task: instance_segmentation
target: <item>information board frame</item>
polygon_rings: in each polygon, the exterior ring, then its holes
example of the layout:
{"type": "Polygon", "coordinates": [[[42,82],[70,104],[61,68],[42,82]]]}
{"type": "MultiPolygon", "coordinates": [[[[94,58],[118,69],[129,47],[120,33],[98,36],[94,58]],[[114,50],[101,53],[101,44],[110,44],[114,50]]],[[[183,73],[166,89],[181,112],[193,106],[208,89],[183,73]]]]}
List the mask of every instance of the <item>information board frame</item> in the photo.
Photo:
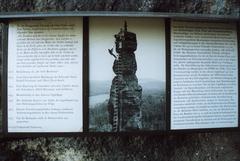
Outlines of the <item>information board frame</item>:
{"type": "MultiPolygon", "coordinates": [[[[79,17],[83,17],[83,74],[83,132],[69,133],[9,133],[7,130],[7,75],[7,62],[8,61],[3,61],[3,75],[2,80],[3,88],[1,92],[3,93],[3,137],[18,138],[28,137],[51,136],[87,136],[89,135],[94,136],[98,135],[102,136],[107,135],[165,135],[177,133],[207,132],[230,131],[239,131],[240,118],[238,121],[238,127],[232,128],[224,128],[202,129],[172,130],[170,129],[171,117],[170,106],[171,102],[171,83],[169,83],[171,79],[171,62],[170,64],[171,56],[171,20],[197,21],[212,22],[230,22],[236,23],[237,27],[238,50],[238,54],[240,53],[240,24],[238,16],[216,16],[210,15],[188,14],[166,13],[153,13],[145,12],[141,13],[137,12],[94,12],[63,12],[55,13],[57,12],[49,13],[4,13],[0,14],[0,22],[4,24],[3,33],[3,59],[7,60],[7,50],[8,26],[9,20],[18,19],[35,19],[51,17],[63,17],[68,16],[79,17]],[[165,21],[165,35],[166,57],[166,115],[167,127],[165,131],[151,131],[117,132],[89,132],[89,88],[89,17],[102,17],[100,18],[109,17],[154,17],[163,18],[165,21]]],[[[238,69],[238,87],[240,83],[239,76],[240,72],[238,69]]],[[[239,105],[238,106],[238,119],[240,115],[239,105]]],[[[238,56],[238,62],[240,61],[240,57],[238,56]]],[[[240,98],[239,94],[237,98],[240,98]]],[[[239,86],[238,89],[239,92],[239,86]]]]}

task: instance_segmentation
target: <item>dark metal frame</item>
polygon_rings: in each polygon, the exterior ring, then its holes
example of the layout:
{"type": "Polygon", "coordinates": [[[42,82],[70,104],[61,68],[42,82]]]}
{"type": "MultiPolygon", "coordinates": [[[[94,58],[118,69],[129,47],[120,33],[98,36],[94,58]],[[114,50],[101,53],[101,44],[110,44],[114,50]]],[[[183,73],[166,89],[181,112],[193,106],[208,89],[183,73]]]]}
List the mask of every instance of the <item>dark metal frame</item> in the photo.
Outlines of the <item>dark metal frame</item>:
{"type": "Polygon", "coordinates": [[[238,21],[240,16],[238,15],[223,15],[203,14],[199,14],[179,13],[157,12],[133,12],[135,11],[130,12],[118,11],[65,11],[63,12],[53,11],[51,12],[0,12],[0,19],[27,18],[33,18],[54,17],[67,17],[65,16],[76,17],[80,16],[83,17],[107,17],[111,16],[116,17],[151,17],[170,18],[183,19],[202,20],[220,20],[231,21],[235,20],[238,21]]]}
{"type": "MultiPolygon", "coordinates": [[[[227,22],[229,21],[236,22],[237,26],[238,38],[238,54],[240,53],[240,23],[239,16],[224,16],[220,15],[200,14],[169,13],[147,12],[108,12],[102,11],[98,12],[90,11],[85,11],[83,12],[58,12],[36,13],[29,13],[25,12],[21,13],[17,12],[15,13],[11,12],[7,13],[0,13],[0,23],[4,23],[3,34],[3,72],[2,83],[3,87],[2,91],[3,107],[3,137],[8,138],[23,138],[27,137],[52,136],[63,136],[67,137],[76,136],[95,136],[118,135],[124,136],[127,135],[139,136],[140,135],[166,135],[175,133],[180,134],[196,132],[211,132],[234,131],[239,131],[240,127],[234,128],[224,128],[198,129],[176,130],[170,130],[171,102],[171,57],[171,20],[173,19],[189,21],[208,21],[206,22],[219,21],[227,22]],[[166,55],[166,112],[165,116],[166,122],[166,130],[162,131],[157,130],[153,131],[116,132],[89,132],[89,64],[89,17],[154,17],[163,18],[165,21],[165,33],[166,55]],[[8,133],[7,128],[7,81],[8,39],[8,24],[9,20],[16,19],[34,19],[52,17],[67,17],[65,16],[76,17],[83,17],[83,132],[78,132],[70,133],[72,132],[50,133],[8,133]]],[[[240,115],[240,108],[238,107],[239,117],[240,115]]],[[[238,56],[238,62],[240,62],[240,57],[238,56]]],[[[238,103],[240,97],[238,93],[238,103]]],[[[240,71],[238,71],[238,76],[239,78],[240,71]]],[[[238,78],[238,87],[240,82],[238,78]]],[[[237,91],[239,92],[239,86],[237,91]]],[[[240,124],[240,118],[239,120],[239,126],[240,124]]]]}
{"type": "Polygon", "coordinates": [[[89,18],[87,17],[83,17],[83,130],[84,132],[88,132],[89,128],[89,92],[89,18]]]}
{"type": "Polygon", "coordinates": [[[2,54],[3,61],[2,59],[3,64],[2,81],[2,106],[3,104],[2,111],[3,115],[2,120],[3,126],[3,133],[4,137],[6,135],[7,123],[8,119],[7,118],[7,61],[4,61],[8,59],[8,54],[7,56],[8,50],[8,26],[7,22],[3,22],[2,40],[3,45],[2,43],[3,48],[2,52],[3,56],[2,54]]]}

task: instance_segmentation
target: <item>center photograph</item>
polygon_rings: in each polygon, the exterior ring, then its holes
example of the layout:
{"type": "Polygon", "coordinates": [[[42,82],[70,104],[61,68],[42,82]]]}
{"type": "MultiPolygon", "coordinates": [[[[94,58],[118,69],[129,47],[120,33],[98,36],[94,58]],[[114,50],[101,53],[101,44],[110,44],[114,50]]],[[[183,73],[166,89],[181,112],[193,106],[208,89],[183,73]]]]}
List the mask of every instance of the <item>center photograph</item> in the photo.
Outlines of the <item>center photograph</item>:
{"type": "Polygon", "coordinates": [[[143,131],[162,131],[166,130],[166,62],[165,39],[165,28],[164,19],[156,18],[135,18],[113,17],[93,17],[89,19],[89,73],[89,132],[120,132],[143,131]]]}

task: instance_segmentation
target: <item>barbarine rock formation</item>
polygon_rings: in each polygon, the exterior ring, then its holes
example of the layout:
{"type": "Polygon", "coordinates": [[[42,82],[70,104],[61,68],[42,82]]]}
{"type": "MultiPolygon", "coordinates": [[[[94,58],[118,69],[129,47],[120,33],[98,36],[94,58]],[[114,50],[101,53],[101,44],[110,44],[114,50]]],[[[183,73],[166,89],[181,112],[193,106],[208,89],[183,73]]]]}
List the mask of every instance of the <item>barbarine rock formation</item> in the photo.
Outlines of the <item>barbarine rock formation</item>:
{"type": "Polygon", "coordinates": [[[116,75],[112,81],[110,92],[110,98],[108,103],[109,119],[112,126],[112,132],[123,131],[128,131],[141,129],[142,124],[141,119],[142,87],[138,84],[138,80],[136,76],[137,64],[134,51],[137,49],[137,43],[136,34],[131,32],[127,31],[127,22],[125,22],[124,29],[121,29],[119,33],[115,35],[116,54],[113,53],[113,49],[109,49],[109,53],[115,58],[113,66],[113,70],[116,75]]]}

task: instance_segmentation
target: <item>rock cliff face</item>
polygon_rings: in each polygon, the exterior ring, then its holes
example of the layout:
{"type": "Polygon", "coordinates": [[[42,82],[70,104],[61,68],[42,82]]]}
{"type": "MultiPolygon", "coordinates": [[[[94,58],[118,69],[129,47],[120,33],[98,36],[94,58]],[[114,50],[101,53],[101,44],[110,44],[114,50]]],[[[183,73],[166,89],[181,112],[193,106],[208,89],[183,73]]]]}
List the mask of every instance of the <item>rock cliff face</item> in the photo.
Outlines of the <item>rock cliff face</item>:
{"type": "Polygon", "coordinates": [[[141,129],[142,125],[141,120],[141,114],[142,92],[142,87],[138,84],[138,80],[136,76],[137,64],[134,51],[137,49],[137,43],[136,34],[131,32],[127,31],[127,22],[125,22],[125,26],[123,30],[122,28],[119,33],[115,35],[115,40],[117,56],[112,53],[112,49],[108,52],[115,57],[114,65],[113,66],[113,70],[116,75],[113,80],[110,92],[110,97],[108,105],[110,116],[110,122],[112,125],[112,132],[123,131],[128,131],[137,130],[141,129]]]}
{"type": "MultiPolygon", "coordinates": [[[[136,161],[240,161],[240,132],[215,132],[217,133],[182,134],[162,135],[140,136],[99,136],[71,137],[67,138],[55,137],[47,137],[20,139],[1,139],[0,146],[0,160],[24,161],[78,161],[114,161],[121,161],[125,160],[136,161]]],[[[240,0],[120,0],[67,0],[0,0],[0,11],[50,11],[68,11],[91,10],[136,11],[150,11],[173,12],[213,14],[218,15],[239,15],[240,7],[240,0]]]]}
{"type": "Polygon", "coordinates": [[[151,11],[156,12],[156,11],[164,12],[199,13],[217,14],[232,15],[239,15],[239,10],[240,0],[120,0],[122,1],[116,0],[56,0],[0,0],[0,11],[33,11],[37,12],[48,11],[90,11],[88,10],[97,11],[151,11]]]}

